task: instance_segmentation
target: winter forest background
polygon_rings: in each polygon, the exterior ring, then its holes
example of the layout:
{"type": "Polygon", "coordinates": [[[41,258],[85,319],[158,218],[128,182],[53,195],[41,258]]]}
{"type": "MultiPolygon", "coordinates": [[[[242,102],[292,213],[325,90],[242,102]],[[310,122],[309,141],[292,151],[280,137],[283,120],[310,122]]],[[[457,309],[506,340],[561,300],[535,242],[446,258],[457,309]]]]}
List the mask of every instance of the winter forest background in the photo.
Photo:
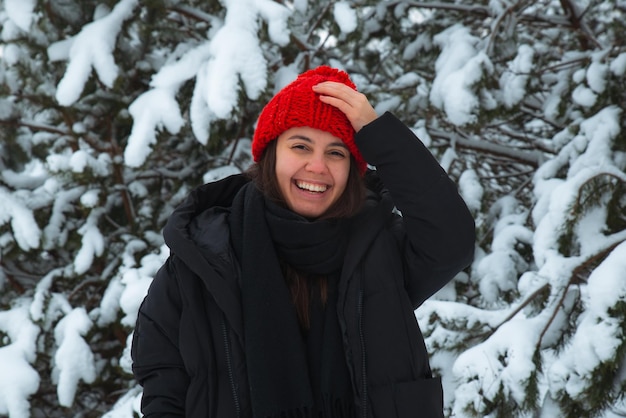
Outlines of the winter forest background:
{"type": "Polygon", "coordinates": [[[128,349],[137,310],[154,273],[168,255],[160,230],[174,207],[195,186],[245,169],[250,163],[250,140],[257,115],[275,91],[306,69],[325,63],[345,69],[381,113],[389,109],[411,126],[456,181],[476,219],[478,237],[474,264],[416,312],[431,354],[434,371],[444,379],[446,414],[452,417],[626,417],[626,89],[626,0],[356,1],[258,0],[0,0],[0,417],[137,417],[141,389],[132,379],[128,349]]]}

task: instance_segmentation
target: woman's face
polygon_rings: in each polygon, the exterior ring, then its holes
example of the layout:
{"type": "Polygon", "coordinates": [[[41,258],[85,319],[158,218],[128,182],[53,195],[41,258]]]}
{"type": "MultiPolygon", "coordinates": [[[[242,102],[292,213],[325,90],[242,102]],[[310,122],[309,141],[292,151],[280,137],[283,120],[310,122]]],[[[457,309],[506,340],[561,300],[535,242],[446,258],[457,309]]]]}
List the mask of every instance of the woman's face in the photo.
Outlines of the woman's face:
{"type": "Polygon", "coordinates": [[[276,147],[276,176],[279,188],[289,209],[307,218],[316,218],[324,214],[331,205],[339,199],[346,187],[350,166],[350,151],[340,139],[325,131],[307,127],[296,127],[286,131],[278,137],[276,147]]]}

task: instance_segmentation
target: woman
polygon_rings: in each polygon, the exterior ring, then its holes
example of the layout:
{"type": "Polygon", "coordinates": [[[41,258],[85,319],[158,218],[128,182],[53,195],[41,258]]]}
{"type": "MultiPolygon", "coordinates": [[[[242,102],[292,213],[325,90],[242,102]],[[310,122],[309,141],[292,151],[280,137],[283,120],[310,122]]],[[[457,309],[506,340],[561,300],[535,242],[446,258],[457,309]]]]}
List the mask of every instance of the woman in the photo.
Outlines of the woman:
{"type": "Polygon", "coordinates": [[[440,379],[432,377],[425,345],[413,311],[472,261],[475,235],[473,220],[451,180],[413,133],[390,113],[378,117],[365,96],[359,93],[345,72],[324,66],[303,73],[269,102],[259,117],[251,148],[255,162],[250,172],[198,187],[172,214],[163,232],[172,254],[156,276],[140,309],[132,347],[134,374],[143,387],[142,410],[146,417],[232,417],[443,417],[443,399],[440,379]],[[368,171],[367,162],[377,169],[368,171]]]}

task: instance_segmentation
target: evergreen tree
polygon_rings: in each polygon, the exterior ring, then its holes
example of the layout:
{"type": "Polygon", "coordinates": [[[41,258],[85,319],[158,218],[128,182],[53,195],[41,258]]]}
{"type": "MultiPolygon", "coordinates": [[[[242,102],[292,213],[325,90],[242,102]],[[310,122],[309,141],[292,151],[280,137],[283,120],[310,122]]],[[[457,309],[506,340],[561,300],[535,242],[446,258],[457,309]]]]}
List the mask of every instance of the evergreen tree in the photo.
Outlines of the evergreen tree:
{"type": "Polygon", "coordinates": [[[535,2],[481,1],[424,2],[403,0],[376,1],[172,0],[2,0],[0,8],[0,412],[12,418],[81,416],[136,417],[141,389],[132,379],[128,350],[138,307],[155,272],[168,255],[160,233],[167,216],[194,186],[246,169],[251,162],[249,148],[256,117],[274,92],[303,71],[324,63],[346,69],[380,114],[389,110],[411,126],[456,181],[476,219],[478,236],[475,263],[415,312],[429,345],[435,372],[444,378],[446,414],[458,417],[611,417],[626,413],[626,128],[626,46],[626,4],[621,0],[590,3],[573,0],[535,2]]]}

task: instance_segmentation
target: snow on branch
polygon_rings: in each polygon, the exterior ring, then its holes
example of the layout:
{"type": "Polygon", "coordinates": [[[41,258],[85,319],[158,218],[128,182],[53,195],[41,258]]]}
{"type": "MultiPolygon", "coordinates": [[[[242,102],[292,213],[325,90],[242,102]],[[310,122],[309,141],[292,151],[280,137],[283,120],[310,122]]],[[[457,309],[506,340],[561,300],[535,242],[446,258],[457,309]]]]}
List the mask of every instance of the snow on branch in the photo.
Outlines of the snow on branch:
{"type": "Polygon", "coordinates": [[[507,398],[512,397],[518,405],[523,405],[528,385],[532,382],[534,368],[535,343],[539,338],[541,329],[545,321],[545,312],[531,318],[519,312],[515,317],[504,323],[500,324],[496,331],[485,341],[470,348],[459,355],[453,366],[453,373],[458,378],[460,383],[455,391],[455,404],[453,410],[453,415],[466,416],[466,411],[478,412],[486,409],[485,400],[496,402],[499,396],[503,395],[507,398]]]}
{"type": "Polygon", "coordinates": [[[88,344],[83,338],[92,327],[92,322],[83,307],[74,309],[57,323],[54,334],[56,343],[58,347],[54,357],[53,379],[58,382],[57,393],[60,405],[70,407],[73,403],[79,381],[82,380],[87,383],[93,383],[96,377],[96,369],[94,356],[88,344]]]}
{"type": "Polygon", "coordinates": [[[9,19],[25,32],[29,31],[32,22],[35,20],[35,16],[33,12],[36,5],[36,0],[5,0],[5,9],[9,19]]]}
{"type": "Polygon", "coordinates": [[[77,274],[84,274],[91,266],[95,257],[101,256],[104,250],[105,241],[97,225],[99,219],[104,213],[104,208],[99,208],[92,210],[85,223],[78,229],[78,233],[82,235],[81,247],[75,257],[74,262],[74,267],[77,274]]]}
{"type": "Polygon", "coordinates": [[[557,397],[558,392],[566,392],[570,397],[575,398],[593,384],[594,375],[593,371],[601,364],[612,362],[623,343],[623,336],[621,319],[611,312],[619,303],[623,304],[626,297],[626,283],[623,278],[626,270],[626,241],[615,248],[601,264],[593,271],[588,280],[588,291],[586,303],[588,308],[576,330],[571,342],[552,365],[548,372],[549,378],[549,389],[553,397],[557,397]]]}
{"type": "Polygon", "coordinates": [[[7,334],[8,344],[3,340],[0,349],[0,362],[2,369],[0,376],[0,415],[21,418],[26,418],[30,416],[30,408],[29,397],[38,391],[40,380],[39,375],[31,365],[36,360],[36,344],[40,329],[29,319],[28,300],[19,300],[11,309],[0,312],[0,334],[7,334]]]}
{"type": "Polygon", "coordinates": [[[429,127],[428,131],[432,137],[439,138],[446,140],[458,147],[476,150],[480,151],[484,153],[508,158],[536,167],[540,165],[543,158],[541,152],[536,150],[523,150],[482,140],[480,137],[476,136],[468,139],[454,132],[447,131],[433,127],[429,127]]]}
{"type": "Polygon", "coordinates": [[[505,196],[494,203],[490,212],[500,211],[499,218],[489,223],[495,223],[491,248],[491,252],[476,262],[475,273],[477,277],[482,298],[488,303],[496,303],[504,293],[516,290],[520,274],[528,269],[528,264],[516,250],[517,245],[521,243],[532,246],[533,238],[533,232],[524,225],[527,218],[527,213],[517,201],[511,196],[505,196]]]}
{"type": "Polygon", "coordinates": [[[175,91],[167,88],[157,88],[148,91],[139,96],[131,105],[129,109],[130,114],[133,116],[134,122],[132,130],[128,140],[128,144],[124,152],[125,162],[129,167],[137,167],[141,166],[149,154],[152,146],[156,143],[156,131],[163,126],[172,134],[177,134],[184,122],[183,121],[179,106],[175,99],[175,91]]]}
{"type": "Polygon", "coordinates": [[[340,1],[334,4],[333,15],[342,33],[348,34],[353,32],[357,27],[357,17],[355,12],[347,1],[340,1]]]}
{"type": "MultiPolygon", "coordinates": [[[[56,98],[59,103],[64,106],[69,106],[78,100],[91,73],[92,69],[96,71],[98,77],[103,84],[110,88],[113,84],[118,75],[118,68],[114,60],[113,53],[117,36],[124,21],[131,17],[133,10],[138,4],[138,0],[121,0],[108,15],[102,18],[84,26],[79,34],[74,37],[73,42],[64,41],[69,47],[69,63],[65,74],[57,87],[56,98]]],[[[55,47],[54,43],[51,48],[55,47]]]]}
{"type": "Polygon", "coordinates": [[[435,36],[433,41],[443,49],[435,64],[437,74],[433,82],[430,94],[430,99],[433,105],[445,111],[447,117],[453,125],[461,126],[476,121],[480,103],[473,89],[475,85],[480,81],[484,73],[489,73],[493,71],[493,65],[487,55],[482,51],[477,51],[475,45],[478,41],[477,37],[472,36],[469,29],[458,23],[435,36]]]}
{"type": "Polygon", "coordinates": [[[508,71],[502,73],[499,81],[502,91],[504,104],[507,108],[511,108],[521,102],[527,94],[526,87],[533,63],[534,51],[530,46],[523,44],[518,47],[518,52],[515,58],[508,65],[508,71]]]}
{"type": "MultiPolygon", "coordinates": [[[[35,321],[46,321],[46,301],[50,296],[50,289],[55,279],[63,276],[64,273],[67,273],[66,269],[62,268],[58,268],[50,271],[44,276],[41,279],[36,286],[34,295],[29,307],[29,311],[31,318],[35,321]]],[[[46,324],[44,324],[44,328],[48,328],[46,324]]]]}
{"type": "Polygon", "coordinates": [[[163,264],[170,253],[168,248],[165,244],[161,246],[159,253],[155,254],[153,253],[145,255],[141,260],[138,267],[133,266],[134,261],[128,258],[131,254],[126,254],[124,264],[120,269],[120,273],[122,277],[121,282],[124,286],[124,290],[119,299],[119,305],[125,315],[121,320],[121,323],[128,326],[132,326],[135,324],[140,304],[147,293],[149,287],[156,273],[163,264]]]}
{"type": "Polygon", "coordinates": [[[282,46],[286,45],[289,41],[290,32],[287,25],[287,20],[291,13],[286,7],[272,0],[255,0],[254,4],[258,10],[259,15],[265,20],[268,25],[268,33],[272,41],[282,46]]]}
{"type": "MultiPolygon", "coordinates": [[[[541,166],[535,174],[535,192],[537,203],[532,213],[536,226],[534,247],[535,259],[540,268],[553,253],[558,250],[560,237],[567,232],[574,218],[581,216],[576,209],[580,198],[581,189],[594,178],[607,175],[625,182],[626,176],[620,168],[614,165],[611,155],[614,141],[620,131],[619,122],[621,110],[614,105],[602,110],[595,115],[581,122],[579,134],[570,139],[555,157],[541,166]],[[567,170],[565,179],[555,178],[556,172],[567,170]]],[[[601,247],[608,238],[600,231],[594,231],[594,240],[584,239],[582,253],[594,252],[596,248],[601,247]]],[[[599,213],[594,216],[603,216],[606,208],[599,213]]],[[[584,223],[578,219],[579,225],[584,223]]],[[[586,236],[591,232],[587,229],[586,236]]]]}
{"type": "Polygon", "coordinates": [[[10,222],[14,239],[21,249],[27,251],[38,247],[40,242],[41,235],[41,231],[35,220],[34,216],[31,210],[27,207],[25,203],[18,200],[15,195],[11,193],[4,188],[0,186],[0,226],[10,222]]]}
{"type": "Polygon", "coordinates": [[[73,203],[77,200],[84,194],[85,188],[81,186],[71,189],[58,191],[52,207],[52,211],[48,223],[44,229],[43,233],[44,249],[50,249],[57,245],[65,245],[67,238],[67,233],[63,228],[68,219],[65,213],[73,210],[73,203]]]}
{"type": "Polygon", "coordinates": [[[287,20],[291,12],[285,7],[269,0],[225,0],[226,15],[222,26],[217,29],[209,41],[188,51],[180,59],[161,68],[151,81],[153,89],[139,96],[131,105],[130,112],[134,120],[133,128],[124,152],[125,162],[128,166],[137,167],[144,163],[156,141],[156,131],[164,127],[172,134],[177,134],[183,124],[180,108],[175,97],[183,82],[195,76],[196,81],[189,111],[192,130],[197,140],[204,145],[208,142],[211,123],[215,120],[228,118],[237,105],[241,84],[248,98],[256,100],[267,86],[267,65],[258,39],[259,16],[267,22],[270,39],[281,46],[289,43],[289,31],[287,27],[287,20]]]}
{"type": "Polygon", "coordinates": [[[227,10],[224,26],[219,29],[211,41],[210,49],[211,58],[204,69],[206,73],[206,89],[203,93],[209,109],[219,118],[224,119],[228,117],[236,106],[239,88],[239,79],[243,82],[245,92],[250,99],[256,99],[265,88],[267,83],[266,68],[267,64],[262,53],[257,35],[258,27],[257,15],[258,11],[253,1],[230,0],[225,3],[227,10]]]}
{"type": "Polygon", "coordinates": [[[137,385],[117,400],[115,404],[111,410],[103,415],[102,418],[123,418],[139,416],[141,415],[139,406],[141,401],[142,394],[142,390],[141,386],[137,385]]]}

